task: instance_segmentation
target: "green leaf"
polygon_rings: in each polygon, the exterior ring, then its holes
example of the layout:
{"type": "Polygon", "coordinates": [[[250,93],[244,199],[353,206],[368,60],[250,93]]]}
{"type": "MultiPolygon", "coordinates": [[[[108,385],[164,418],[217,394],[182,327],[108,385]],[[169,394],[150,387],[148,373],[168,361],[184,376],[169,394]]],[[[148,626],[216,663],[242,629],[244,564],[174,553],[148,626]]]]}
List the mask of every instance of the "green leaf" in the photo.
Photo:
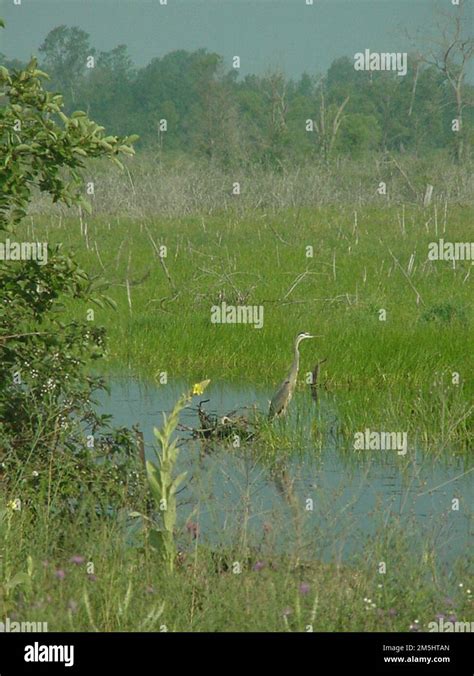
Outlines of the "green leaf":
{"type": "Polygon", "coordinates": [[[135,154],[135,150],[132,148],[128,146],[124,145],[120,145],[118,149],[121,152],[129,155],[133,155],[135,154]]]}
{"type": "Polygon", "coordinates": [[[112,157],[111,159],[122,171],[124,168],[124,166],[117,157],[112,157]]]}
{"type": "Polygon", "coordinates": [[[27,573],[23,572],[19,572],[12,578],[8,581],[4,585],[7,590],[10,590],[21,584],[25,584],[29,583],[30,579],[27,573]]]}
{"type": "Polygon", "coordinates": [[[106,304],[114,310],[117,310],[118,307],[116,301],[112,298],[110,296],[106,295],[103,294],[102,297],[106,304]]]}
{"type": "Polygon", "coordinates": [[[155,466],[147,459],[146,464],[147,476],[150,487],[154,498],[157,504],[158,504],[163,497],[162,490],[160,485],[157,479],[157,471],[155,466]]]}
{"type": "Polygon", "coordinates": [[[179,486],[184,480],[187,475],[187,472],[183,472],[176,477],[172,483],[170,489],[170,494],[173,495],[175,494],[177,489],[179,486]]]}

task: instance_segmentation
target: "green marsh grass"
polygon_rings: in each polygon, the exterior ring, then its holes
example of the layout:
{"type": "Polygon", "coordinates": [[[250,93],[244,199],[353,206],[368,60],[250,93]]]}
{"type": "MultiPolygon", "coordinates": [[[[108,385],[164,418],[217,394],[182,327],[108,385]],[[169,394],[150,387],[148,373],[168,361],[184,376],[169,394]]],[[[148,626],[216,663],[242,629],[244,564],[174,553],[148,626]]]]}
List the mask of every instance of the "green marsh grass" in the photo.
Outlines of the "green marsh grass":
{"type": "MultiPolygon", "coordinates": [[[[261,424],[259,440],[237,451],[285,489],[288,522],[277,524],[293,536],[291,553],[279,553],[275,533],[268,529],[255,541],[246,504],[254,486],[242,468],[241,495],[229,527],[231,542],[211,545],[193,524],[202,503],[219,526],[220,502],[210,499],[205,471],[195,479],[202,492],[201,504],[180,506],[172,534],[178,551],[172,575],[148,539],[135,530],[131,511],[147,513],[147,495],[124,493],[119,518],[96,512],[98,494],[106,505],[108,493],[122,490],[111,478],[98,478],[73,516],[63,514],[60,487],[73,479],[57,461],[53,476],[39,478],[41,495],[23,467],[9,495],[0,495],[0,618],[47,622],[51,631],[422,631],[439,615],[472,621],[472,576],[466,555],[446,564],[439,553],[453,513],[444,511],[436,528],[421,541],[417,517],[403,519],[388,505],[376,504],[367,518],[372,534],[356,533],[362,547],[345,557],[355,520],[341,524],[335,505],[354,473],[361,472],[360,491],[365,490],[371,465],[393,461],[381,453],[353,453],[353,432],[366,429],[408,432],[410,454],[397,462],[403,503],[423,463],[459,467],[459,474],[469,470],[472,435],[472,262],[428,261],[428,243],[439,240],[469,242],[472,236],[471,186],[465,169],[444,174],[444,162],[426,164],[416,176],[416,197],[398,172],[392,172],[387,199],[376,194],[373,169],[361,165],[348,182],[337,168],[261,177],[257,176],[241,199],[229,196],[229,177],[213,172],[164,171],[150,160],[116,180],[99,171],[92,216],[69,217],[57,209],[46,213],[41,200],[20,234],[29,241],[46,241],[75,250],[84,270],[106,279],[117,309],[94,307],[94,322],[107,328],[110,352],[100,371],[157,382],[165,370],[169,381],[243,383],[271,393],[290,368],[294,336],[304,329],[321,337],[301,347],[300,381],[287,420],[261,424]],[[315,466],[314,500],[318,518],[307,540],[305,515],[288,482],[288,467],[303,460],[309,449],[315,466]],[[233,305],[264,305],[264,327],[210,324],[210,308],[224,301],[233,305]],[[329,447],[345,470],[333,488],[318,490],[317,469],[329,447]],[[311,400],[305,376],[323,358],[318,406],[311,400]],[[446,186],[429,209],[419,208],[426,182],[446,186]],[[156,252],[164,244],[168,254],[161,262],[156,252]],[[21,511],[11,508],[16,497],[21,499],[21,511]],[[378,572],[383,560],[387,573],[378,572]],[[322,555],[329,547],[330,561],[322,555]]],[[[65,318],[85,317],[89,308],[65,303],[65,318]]],[[[380,176],[390,170],[389,162],[380,161],[380,176]]]]}
{"type": "MultiPolygon", "coordinates": [[[[260,209],[244,216],[231,209],[218,215],[171,218],[75,218],[37,216],[25,225],[25,235],[75,249],[84,268],[107,279],[118,310],[95,308],[95,321],[108,329],[110,351],[106,369],[152,380],[165,370],[169,378],[186,377],[190,383],[209,378],[220,381],[245,382],[272,390],[282,379],[292,359],[292,342],[299,331],[308,330],[322,337],[301,348],[300,390],[306,388],[305,377],[320,358],[328,358],[321,370],[321,385],[334,399],[339,420],[339,434],[349,440],[356,429],[372,428],[408,431],[424,447],[466,452],[472,432],[472,261],[428,261],[428,244],[436,240],[470,242],[472,208],[446,205],[425,209],[414,206],[292,208],[276,213],[260,209]],[[210,322],[211,307],[224,301],[229,305],[264,305],[264,327],[260,330],[250,325],[217,325],[210,322]],[[161,263],[155,249],[165,244],[168,253],[161,263]],[[380,321],[381,310],[386,312],[386,321],[380,321]],[[308,247],[313,247],[313,257],[307,257],[308,247]]],[[[81,310],[65,307],[66,316],[72,317],[81,310]]]]}

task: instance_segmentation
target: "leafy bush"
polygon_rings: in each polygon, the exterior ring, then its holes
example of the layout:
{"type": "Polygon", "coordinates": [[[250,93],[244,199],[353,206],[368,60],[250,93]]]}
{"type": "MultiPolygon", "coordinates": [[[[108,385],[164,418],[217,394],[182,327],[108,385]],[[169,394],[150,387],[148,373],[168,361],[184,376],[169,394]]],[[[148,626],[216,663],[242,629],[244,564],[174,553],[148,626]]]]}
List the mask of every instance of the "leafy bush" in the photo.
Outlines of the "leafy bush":
{"type": "MultiPolygon", "coordinates": [[[[19,469],[26,477],[33,467],[37,476],[41,476],[41,468],[75,457],[73,466],[84,475],[98,473],[97,458],[102,458],[101,472],[108,471],[107,462],[119,467],[127,457],[137,455],[134,435],[126,430],[114,430],[109,427],[110,417],[98,414],[94,407],[93,394],[105,386],[101,379],[90,375],[92,363],[103,356],[105,348],[104,330],[87,320],[86,309],[94,303],[100,306],[113,302],[102,294],[103,285],[92,279],[80,268],[72,255],[48,246],[46,260],[0,260],[0,459],[3,479],[11,482],[17,478],[19,469]],[[77,319],[65,323],[61,318],[62,301],[67,297],[77,300],[78,310],[77,319]]],[[[0,96],[5,103],[0,112],[0,229],[12,237],[27,212],[33,191],[38,189],[51,195],[53,201],[91,209],[83,197],[83,181],[81,171],[87,158],[106,157],[120,164],[117,156],[122,153],[133,154],[133,136],[122,138],[104,135],[104,129],[89,119],[85,113],[77,112],[68,117],[62,112],[62,96],[44,90],[42,81],[49,76],[36,68],[36,62],[33,58],[24,70],[11,72],[0,66],[0,96]]],[[[72,492],[77,498],[87,483],[82,475],[72,492]]],[[[68,488],[64,493],[71,499],[71,492],[68,488]]]]}

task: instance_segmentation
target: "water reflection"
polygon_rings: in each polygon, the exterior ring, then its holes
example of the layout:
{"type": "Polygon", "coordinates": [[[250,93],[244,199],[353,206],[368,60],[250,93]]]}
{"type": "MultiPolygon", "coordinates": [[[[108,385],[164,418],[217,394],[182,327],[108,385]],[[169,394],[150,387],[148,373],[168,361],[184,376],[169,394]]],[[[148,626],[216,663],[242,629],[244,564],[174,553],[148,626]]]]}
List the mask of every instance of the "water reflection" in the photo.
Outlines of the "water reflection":
{"type": "MultiPolygon", "coordinates": [[[[185,524],[198,524],[200,541],[231,546],[244,537],[247,544],[261,551],[300,551],[301,555],[341,562],[362,549],[369,536],[396,529],[405,537],[413,550],[421,552],[432,546],[439,561],[447,563],[466,553],[471,533],[472,473],[463,474],[463,467],[454,461],[442,463],[424,456],[421,450],[402,461],[396,452],[386,452],[382,463],[376,452],[355,452],[348,462],[347,453],[341,453],[332,437],[323,448],[314,449],[309,431],[311,420],[306,420],[307,434],[303,449],[279,466],[267,466],[256,461],[255,441],[238,448],[214,448],[213,453],[203,454],[201,444],[196,440],[189,440],[181,446],[178,471],[188,471],[184,488],[179,495],[179,521],[185,533],[195,534],[195,527],[186,529],[185,524]],[[460,510],[453,510],[452,498],[460,498],[460,510]]],[[[169,412],[180,395],[188,389],[189,383],[177,382],[159,387],[130,380],[116,380],[111,383],[111,394],[102,396],[101,403],[106,411],[112,414],[117,425],[131,426],[138,423],[144,434],[147,455],[152,454],[153,427],[161,424],[163,412],[169,412]]],[[[239,408],[255,406],[267,411],[269,393],[249,387],[238,387],[215,383],[206,390],[207,405],[219,416],[239,408]]],[[[183,411],[182,422],[189,426],[198,426],[196,412],[183,411]]],[[[332,416],[327,402],[321,397],[317,415],[332,416]]],[[[300,404],[297,395],[293,408],[306,411],[308,418],[316,412],[300,404]]],[[[295,423],[304,426],[305,422],[300,415],[295,423]]]]}

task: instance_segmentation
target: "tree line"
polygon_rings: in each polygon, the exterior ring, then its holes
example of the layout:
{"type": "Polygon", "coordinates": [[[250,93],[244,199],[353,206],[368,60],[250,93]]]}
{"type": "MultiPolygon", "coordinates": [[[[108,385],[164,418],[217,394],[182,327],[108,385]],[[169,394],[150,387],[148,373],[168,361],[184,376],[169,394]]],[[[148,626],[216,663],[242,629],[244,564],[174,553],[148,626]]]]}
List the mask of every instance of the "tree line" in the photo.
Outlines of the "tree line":
{"type": "MultiPolygon", "coordinates": [[[[474,86],[465,80],[473,44],[463,42],[462,33],[452,35],[452,45],[447,56],[443,55],[443,45],[429,57],[415,52],[408,55],[408,73],[402,78],[395,72],[359,71],[354,68],[354,60],[346,56],[336,59],[324,74],[304,73],[297,79],[288,78],[281,72],[241,76],[237,68],[225,69],[223,56],[203,49],[193,51],[177,50],[152,60],[142,68],[134,66],[125,44],[108,51],[98,51],[91,45],[89,34],[77,27],[58,26],[49,32],[39,49],[39,66],[49,74],[48,90],[62,92],[66,114],[80,108],[113,134],[124,135],[132,132],[141,136],[136,148],[151,148],[164,155],[188,155],[205,158],[226,166],[256,162],[274,167],[290,162],[312,161],[347,155],[358,158],[374,152],[412,153],[416,156],[443,148],[459,160],[468,157],[472,143],[474,86]]],[[[10,68],[21,68],[25,65],[1,55],[3,63],[10,68]]]]}

